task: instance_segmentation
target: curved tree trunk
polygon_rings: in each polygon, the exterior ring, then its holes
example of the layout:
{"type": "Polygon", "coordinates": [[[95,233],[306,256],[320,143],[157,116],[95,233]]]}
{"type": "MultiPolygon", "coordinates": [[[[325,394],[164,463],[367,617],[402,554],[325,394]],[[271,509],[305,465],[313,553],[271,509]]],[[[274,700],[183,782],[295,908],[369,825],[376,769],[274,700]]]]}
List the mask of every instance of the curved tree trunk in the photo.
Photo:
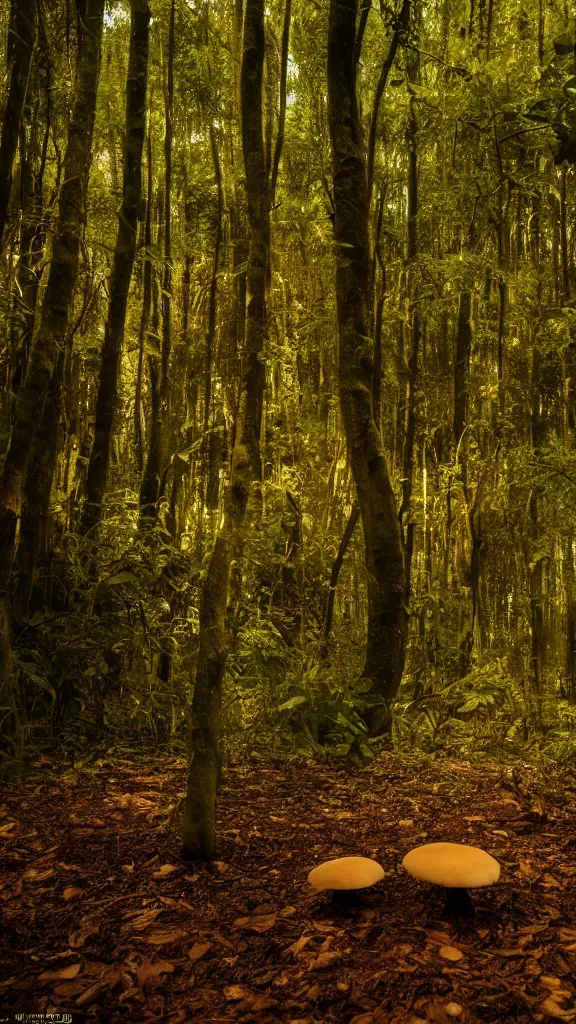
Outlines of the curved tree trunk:
{"type": "Polygon", "coordinates": [[[9,19],[7,53],[7,66],[8,90],[0,140],[0,249],[5,228],[12,183],[12,171],[18,143],[36,31],[36,0],[12,0],[9,19]]]}
{"type": "Polygon", "coordinates": [[[261,480],[260,439],[265,378],[265,366],[262,356],[266,325],[266,278],[270,237],[268,183],[262,127],[262,83],[264,56],[264,0],[246,0],[244,23],[241,89],[242,136],[250,236],[247,278],[247,308],[245,346],[242,362],[242,375],[229,486],[226,494],[224,523],[214,545],[201,597],[199,650],[193,700],[192,758],[188,778],[183,817],[183,856],[192,859],[210,860],[216,856],[216,801],[220,764],[222,686],[226,660],[226,610],[231,563],[244,527],[251,484],[261,480]]]}
{"type": "Polygon", "coordinates": [[[371,270],[369,235],[369,209],[365,156],[356,93],[356,72],[355,49],[357,0],[330,0],[328,51],[328,113],[333,159],[333,180],[335,215],[335,240],[337,249],[336,290],[339,337],[339,387],[341,412],[364,530],[366,567],[368,576],[368,634],[363,675],[373,680],[373,691],[381,706],[372,723],[373,728],[387,727],[389,720],[388,705],[396,694],[403,672],[407,629],[407,614],[404,604],[405,570],[397,508],[379,432],[373,418],[372,401],[373,354],[370,334],[371,270]]]}
{"type": "Polygon", "coordinates": [[[131,24],[130,47],[127,77],[123,179],[123,201],[118,216],[118,231],[109,288],[110,296],[101,361],[96,407],[94,438],[87,471],[86,502],[81,531],[86,532],[95,527],[101,518],[103,501],[106,490],[117,402],[127,304],[133,265],[136,251],[138,216],[142,192],[142,163],[146,118],[146,101],[150,12],[147,0],[131,0],[131,24]]]}

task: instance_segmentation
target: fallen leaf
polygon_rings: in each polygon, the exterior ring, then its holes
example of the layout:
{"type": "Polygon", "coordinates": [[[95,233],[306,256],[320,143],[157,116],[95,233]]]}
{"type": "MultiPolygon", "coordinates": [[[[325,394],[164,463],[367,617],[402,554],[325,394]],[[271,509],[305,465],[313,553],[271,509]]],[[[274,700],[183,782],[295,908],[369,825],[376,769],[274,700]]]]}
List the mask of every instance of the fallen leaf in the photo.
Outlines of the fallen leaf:
{"type": "Polygon", "coordinates": [[[229,985],[224,988],[224,996],[229,1001],[238,1001],[251,996],[252,994],[250,989],[244,985],[239,984],[237,985],[229,985]]]}
{"type": "Polygon", "coordinates": [[[140,967],[137,972],[136,977],[141,987],[145,985],[150,981],[164,974],[173,972],[174,966],[167,961],[163,960],[157,961],[145,961],[140,967]]]}
{"type": "Polygon", "coordinates": [[[46,869],[42,871],[32,868],[25,872],[22,877],[27,880],[38,882],[46,880],[54,875],[54,869],[46,869]]]}
{"type": "Polygon", "coordinates": [[[214,865],[220,874],[225,874],[229,870],[230,866],[229,864],[224,862],[218,861],[214,861],[214,865]]]}
{"type": "Polygon", "coordinates": [[[233,927],[238,928],[244,928],[261,933],[269,931],[276,924],[276,913],[265,915],[254,915],[238,918],[233,922],[233,927]]]}
{"type": "Polygon", "coordinates": [[[142,930],[148,927],[158,916],[162,912],[161,909],[151,909],[143,912],[137,912],[137,916],[130,923],[123,926],[122,930],[142,930]]]}
{"type": "Polygon", "coordinates": [[[203,943],[196,943],[188,950],[188,957],[191,962],[194,963],[201,959],[212,947],[212,943],[208,942],[203,943]]]}
{"type": "Polygon", "coordinates": [[[150,933],[146,938],[149,943],[157,945],[167,944],[175,942],[186,935],[186,932],[182,929],[177,928],[170,930],[161,930],[150,933]]]}
{"type": "Polygon", "coordinates": [[[443,958],[454,962],[458,961],[462,959],[464,955],[461,950],[453,946],[449,945],[444,945],[439,950],[439,955],[443,958]]]}
{"type": "Polygon", "coordinates": [[[152,877],[157,879],[166,877],[178,870],[177,866],[167,863],[160,867],[157,871],[153,872],[152,877]]]}
{"type": "Polygon", "coordinates": [[[84,890],[79,887],[71,886],[64,889],[63,895],[64,901],[70,901],[80,897],[84,894],[84,890]]]}
{"type": "Polygon", "coordinates": [[[318,999],[320,992],[320,988],[318,984],[316,984],[311,986],[306,993],[306,999],[312,1001],[318,999]]]}
{"type": "Polygon", "coordinates": [[[359,1014],[351,1019],[350,1024],[371,1024],[374,1020],[374,1015],[371,1011],[367,1013],[359,1014]]]}
{"type": "Polygon", "coordinates": [[[77,931],[70,933],[68,942],[71,948],[78,948],[82,946],[87,938],[92,935],[98,933],[99,929],[99,925],[88,919],[83,919],[80,924],[81,926],[77,931]]]}
{"type": "Polygon", "coordinates": [[[326,968],[343,955],[338,951],[327,951],[325,952],[321,952],[312,963],[309,969],[313,970],[326,968]]]}
{"type": "Polygon", "coordinates": [[[287,948],[286,953],[290,954],[296,957],[300,954],[305,947],[311,940],[313,936],[302,935],[298,940],[287,948]]]}
{"type": "Polygon", "coordinates": [[[434,942],[440,945],[450,945],[452,941],[452,937],[448,933],[432,929],[426,929],[426,933],[429,939],[434,942]]]}
{"type": "Polygon", "coordinates": [[[252,997],[249,1001],[250,1009],[254,1011],[258,1011],[270,1008],[277,1005],[277,1000],[265,994],[260,994],[252,997]]]}
{"type": "Polygon", "coordinates": [[[77,977],[81,969],[81,964],[73,964],[59,970],[53,971],[48,971],[44,972],[38,976],[38,981],[66,980],[70,980],[77,977]]]}
{"type": "Polygon", "coordinates": [[[570,1021],[574,1021],[576,1018],[576,1012],[562,1009],[552,997],[548,997],[545,1001],[539,1004],[539,1008],[544,1011],[547,1015],[559,1020],[570,1021]]]}

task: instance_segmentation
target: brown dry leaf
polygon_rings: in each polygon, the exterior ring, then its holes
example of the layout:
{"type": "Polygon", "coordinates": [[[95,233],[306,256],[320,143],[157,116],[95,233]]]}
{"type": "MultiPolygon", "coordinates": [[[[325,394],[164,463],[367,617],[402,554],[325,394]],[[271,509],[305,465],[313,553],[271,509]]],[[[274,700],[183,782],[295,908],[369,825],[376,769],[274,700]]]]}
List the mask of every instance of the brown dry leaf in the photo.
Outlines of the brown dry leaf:
{"type": "Polygon", "coordinates": [[[277,1005],[277,1000],[270,996],[263,994],[259,994],[249,1000],[250,1009],[254,1011],[258,1011],[270,1008],[277,1005]]]}
{"type": "Polygon", "coordinates": [[[169,929],[152,932],[146,939],[150,944],[160,945],[172,943],[177,941],[186,935],[186,932],[182,929],[175,929],[169,930],[169,929]]]}
{"type": "Polygon", "coordinates": [[[321,952],[311,964],[309,968],[311,970],[323,969],[329,966],[337,960],[341,958],[342,954],[338,951],[328,951],[321,952]]]}
{"type": "Polygon", "coordinates": [[[562,888],[561,883],[549,873],[544,873],[541,885],[542,884],[548,887],[562,888]]]}
{"type": "Polygon", "coordinates": [[[80,927],[77,931],[70,933],[68,942],[71,948],[78,948],[82,946],[87,938],[92,935],[98,933],[99,929],[99,925],[90,919],[86,918],[80,922],[80,927]]]}
{"type": "Polygon", "coordinates": [[[306,1000],[312,1001],[318,999],[320,992],[320,988],[318,984],[314,984],[307,990],[306,995],[306,1000]]]}
{"type": "Polygon", "coordinates": [[[106,987],[105,983],[102,981],[98,981],[84,991],[76,1001],[76,1005],[80,1006],[88,1004],[102,989],[106,987]]]}
{"type": "Polygon", "coordinates": [[[239,984],[235,985],[229,985],[224,988],[224,995],[227,1001],[238,1001],[251,996],[252,994],[250,989],[244,985],[239,984]]]}
{"type": "Polygon", "coordinates": [[[65,901],[71,901],[80,897],[84,894],[84,890],[82,888],[74,886],[70,886],[65,888],[63,893],[63,897],[65,901]]]}
{"type": "Polygon", "coordinates": [[[571,942],[576,940],[576,930],[568,928],[558,928],[558,937],[561,942],[571,942]]]}
{"type": "Polygon", "coordinates": [[[544,974],[540,976],[539,981],[542,986],[551,990],[558,989],[562,987],[562,982],[560,978],[544,974]]]}
{"type": "Polygon", "coordinates": [[[524,860],[519,860],[519,872],[526,877],[530,878],[534,876],[535,872],[530,861],[524,860]]]}
{"type": "Polygon", "coordinates": [[[296,913],[296,908],[292,906],[286,906],[280,910],[279,915],[281,917],[287,917],[291,916],[296,913]]]}
{"type": "Polygon", "coordinates": [[[462,959],[464,955],[461,950],[453,946],[449,945],[443,945],[439,950],[439,955],[443,958],[454,962],[458,961],[462,959]]]}
{"type": "Polygon", "coordinates": [[[354,1016],[350,1022],[350,1024],[371,1024],[374,1020],[374,1013],[368,1012],[369,1013],[364,1013],[354,1016]]]}
{"type": "Polygon", "coordinates": [[[158,879],[164,878],[172,874],[173,872],[178,870],[177,866],[167,863],[161,866],[157,871],[153,872],[152,877],[158,879]]]}
{"type": "Polygon", "coordinates": [[[164,960],[154,961],[147,960],[142,963],[137,972],[136,977],[140,986],[143,987],[150,981],[155,979],[164,974],[173,972],[174,966],[169,962],[164,960]]]}
{"type": "Polygon", "coordinates": [[[218,861],[214,861],[214,865],[220,874],[225,874],[229,870],[230,866],[229,864],[224,862],[218,861]]]}
{"type": "Polygon", "coordinates": [[[505,957],[521,957],[527,955],[525,950],[521,948],[516,949],[513,948],[509,949],[496,949],[492,951],[497,955],[505,957]]]}
{"type": "Polygon", "coordinates": [[[128,924],[124,925],[122,930],[142,930],[148,927],[158,916],[162,912],[161,909],[151,909],[143,912],[137,912],[137,916],[128,924]]]}
{"type": "Polygon", "coordinates": [[[46,880],[54,875],[54,869],[39,870],[32,868],[25,872],[22,877],[26,880],[38,882],[46,880]]]}
{"type": "Polygon", "coordinates": [[[56,986],[52,990],[52,996],[61,996],[67,998],[79,995],[85,988],[85,980],[77,981],[64,982],[56,986]]]}
{"type": "Polygon", "coordinates": [[[204,943],[196,943],[188,950],[188,957],[191,962],[194,963],[201,959],[212,947],[212,942],[206,942],[204,943]]]}
{"type": "Polygon", "coordinates": [[[404,829],[410,829],[414,827],[414,823],[413,819],[400,819],[398,822],[398,827],[404,829]]]}
{"type": "Polygon", "coordinates": [[[267,932],[275,925],[277,916],[275,913],[266,915],[254,915],[238,918],[233,922],[233,927],[238,928],[244,928],[261,933],[267,932]]]}
{"type": "Polygon", "coordinates": [[[297,957],[311,940],[313,936],[302,935],[298,940],[287,948],[286,953],[297,957]]]}
{"type": "Polygon", "coordinates": [[[445,932],[440,931],[431,929],[426,929],[426,933],[429,939],[435,943],[442,945],[450,945],[452,942],[452,937],[445,932]]]}
{"type": "Polygon", "coordinates": [[[574,1021],[576,1018],[576,1012],[562,1009],[554,999],[550,996],[543,1002],[539,1004],[539,1009],[545,1012],[549,1016],[555,1019],[567,1021],[574,1021]]]}
{"type": "Polygon", "coordinates": [[[53,971],[48,971],[44,972],[38,976],[38,981],[66,980],[70,980],[77,977],[81,969],[81,964],[73,964],[59,970],[53,971]]]}

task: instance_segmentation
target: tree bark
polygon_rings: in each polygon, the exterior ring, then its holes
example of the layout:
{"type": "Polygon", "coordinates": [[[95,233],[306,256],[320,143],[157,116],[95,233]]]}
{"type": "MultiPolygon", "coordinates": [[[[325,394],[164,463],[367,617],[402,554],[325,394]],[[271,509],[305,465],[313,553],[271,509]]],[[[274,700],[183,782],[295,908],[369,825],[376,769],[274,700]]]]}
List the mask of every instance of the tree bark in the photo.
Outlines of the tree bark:
{"type": "Polygon", "coordinates": [[[459,299],[456,346],[456,355],[454,363],[454,401],[453,436],[454,446],[458,446],[467,422],[471,347],[472,340],[471,317],[471,298],[469,290],[461,290],[459,299]]]}
{"type": "Polygon", "coordinates": [[[8,89],[0,140],[0,251],[5,228],[12,184],[12,174],[14,161],[18,144],[36,32],[36,0],[12,0],[10,7],[7,48],[7,71],[8,89]]]}
{"type": "Polygon", "coordinates": [[[147,0],[131,0],[131,22],[130,45],[126,89],[125,133],[123,171],[123,200],[118,216],[117,236],[109,287],[110,298],[102,352],[96,406],[94,437],[87,471],[86,500],[81,531],[85,533],[95,528],[102,517],[102,505],[107,485],[115,416],[117,411],[122,352],[128,297],[137,242],[138,215],[142,194],[142,160],[146,120],[146,101],[150,12],[147,0]]]}
{"type": "Polygon", "coordinates": [[[159,368],[150,361],[152,400],[147,458],[140,489],[141,523],[151,525],[156,521],[158,513],[158,503],[162,493],[162,484],[166,479],[165,472],[169,423],[169,408],[170,386],[169,378],[171,350],[172,274],[171,229],[173,115],[174,78],[173,71],[175,43],[175,3],[171,0],[164,94],[165,122],[164,145],[164,190],[159,219],[163,225],[163,238],[164,252],[161,305],[162,315],[162,335],[159,368]]]}
{"type": "Polygon", "coordinates": [[[332,625],[336,590],[340,572],[343,561],[360,515],[360,508],[354,504],[339,545],[337,554],[333,562],[330,576],[328,597],[319,656],[322,660],[327,657],[332,625]]]}
{"type": "Polygon", "coordinates": [[[86,216],[85,201],[92,150],[92,141],[100,61],[104,0],[83,0],[78,21],[78,56],[75,93],[71,112],[58,210],[58,221],[52,244],[52,258],[38,324],[32,340],[25,378],[18,391],[11,436],[0,483],[0,704],[4,704],[4,688],[9,677],[11,636],[9,590],[18,518],[20,514],[24,480],[38,424],[42,421],[47,394],[60,352],[65,344],[77,275],[80,246],[86,216]]]}
{"type": "Polygon", "coordinates": [[[265,379],[265,365],[262,357],[266,326],[266,279],[270,238],[268,181],[262,126],[262,82],[265,46],[264,23],[264,0],[246,0],[244,19],[241,79],[241,104],[242,138],[250,236],[248,257],[245,349],[242,358],[242,375],[229,486],[225,500],[224,524],[215,541],[201,595],[199,649],[193,699],[192,755],[182,822],[183,856],[189,859],[212,860],[216,855],[216,802],[220,765],[222,687],[226,660],[226,610],[231,564],[244,528],[251,485],[261,480],[260,439],[265,379]]]}
{"type": "Polygon", "coordinates": [[[372,409],[372,340],[370,336],[371,270],[369,235],[369,208],[365,158],[357,100],[355,48],[357,0],[330,0],[328,50],[328,119],[332,146],[336,257],[336,290],[339,337],[339,393],[342,418],[364,531],[366,568],[368,576],[368,632],[363,675],[372,680],[374,696],[382,703],[379,714],[374,717],[372,728],[389,727],[389,704],[396,694],[403,672],[407,630],[407,615],[404,603],[405,569],[397,509],[386,459],[372,409]]]}

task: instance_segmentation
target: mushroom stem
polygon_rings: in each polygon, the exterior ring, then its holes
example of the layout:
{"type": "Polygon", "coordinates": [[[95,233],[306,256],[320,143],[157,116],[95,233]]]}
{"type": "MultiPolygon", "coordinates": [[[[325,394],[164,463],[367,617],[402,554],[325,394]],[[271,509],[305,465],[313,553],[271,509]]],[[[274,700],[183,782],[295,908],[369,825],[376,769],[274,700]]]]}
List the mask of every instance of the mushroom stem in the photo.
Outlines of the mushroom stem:
{"type": "Polygon", "coordinates": [[[455,916],[470,918],[475,916],[475,909],[467,889],[456,887],[445,887],[445,901],[444,916],[450,917],[455,916]]]}
{"type": "Polygon", "coordinates": [[[332,890],[331,897],[331,904],[336,908],[341,908],[358,905],[362,900],[357,890],[332,890]]]}

